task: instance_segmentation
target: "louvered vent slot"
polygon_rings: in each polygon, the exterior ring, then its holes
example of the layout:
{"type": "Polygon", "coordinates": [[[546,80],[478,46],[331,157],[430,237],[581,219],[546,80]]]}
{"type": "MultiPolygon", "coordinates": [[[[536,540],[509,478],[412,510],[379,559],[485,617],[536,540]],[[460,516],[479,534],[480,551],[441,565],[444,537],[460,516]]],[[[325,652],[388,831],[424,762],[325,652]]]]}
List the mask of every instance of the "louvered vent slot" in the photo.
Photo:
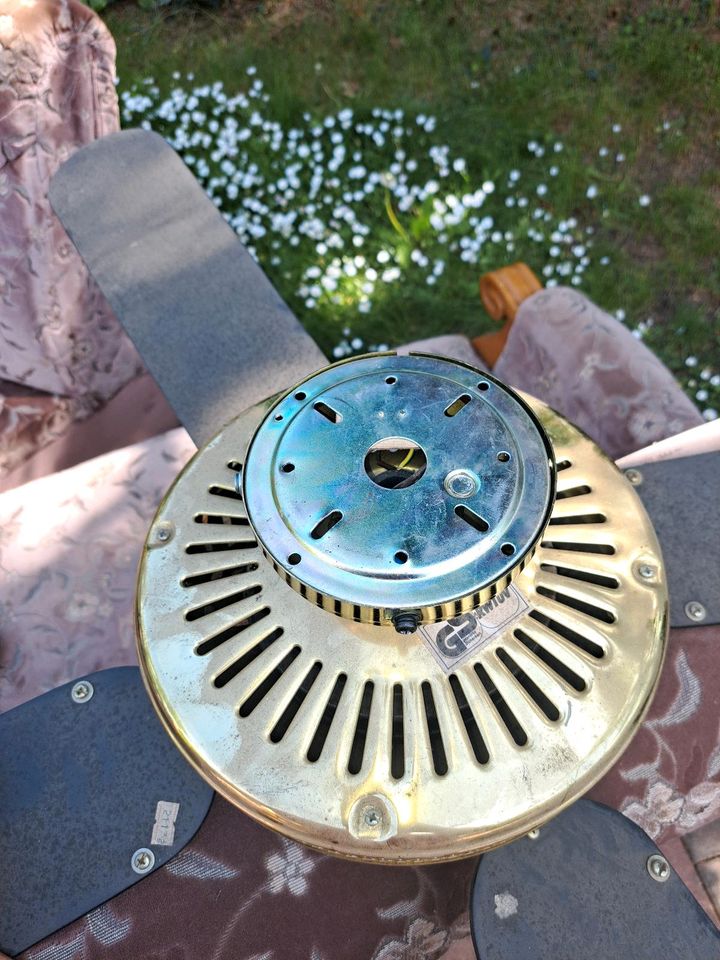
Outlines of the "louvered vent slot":
{"type": "Polygon", "coordinates": [[[296,644],[265,677],[241,705],[238,711],[239,715],[244,718],[248,717],[272,689],[286,671],[301,653],[301,648],[296,644]]]}
{"type": "Polygon", "coordinates": [[[445,409],[444,413],[446,417],[453,417],[462,410],[465,406],[471,402],[472,398],[469,394],[462,394],[445,409]]]}
{"type": "Polygon", "coordinates": [[[572,644],[597,659],[602,659],[605,653],[602,647],[594,641],[582,635],[576,631],[551,618],[537,610],[530,610],[529,616],[572,644]]]}
{"type": "Polygon", "coordinates": [[[557,491],[556,496],[557,500],[572,498],[588,494],[592,492],[590,487],[586,485],[580,485],[560,491],[557,491]]]}
{"type": "Polygon", "coordinates": [[[474,669],[483,687],[490,698],[499,716],[515,743],[519,746],[525,746],[528,741],[527,734],[502,695],[482,665],[476,662],[474,669]]]}
{"type": "Polygon", "coordinates": [[[599,621],[610,624],[614,623],[616,619],[614,614],[585,600],[567,595],[559,591],[550,589],[542,586],[537,586],[537,591],[540,595],[583,613],[599,621]]]}
{"type": "Polygon", "coordinates": [[[483,765],[489,763],[489,753],[472,710],[469,704],[460,680],[456,675],[450,674],[449,683],[469,739],[475,757],[478,763],[483,765]]]}
{"type": "Polygon", "coordinates": [[[548,720],[555,722],[560,718],[560,712],[556,706],[525,671],[517,664],[504,648],[500,647],[496,651],[496,656],[548,720]]]}
{"type": "Polygon", "coordinates": [[[227,466],[233,473],[237,473],[242,471],[243,465],[240,461],[234,460],[230,460],[227,462],[227,466]]]}
{"type": "Polygon", "coordinates": [[[222,671],[213,681],[215,687],[222,688],[239,674],[267,649],[283,635],[283,629],[278,627],[268,634],[263,637],[248,651],[222,671]]]}
{"type": "Polygon", "coordinates": [[[186,553],[191,555],[194,554],[220,552],[232,550],[251,549],[257,547],[257,542],[253,538],[252,540],[211,542],[190,544],[186,548],[186,553]]]}
{"type": "Polygon", "coordinates": [[[258,569],[258,563],[250,563],[223,568],[187,576],[181,581],[181,585],[185,587],[190,587],[226,578],[232,576],[239,576],[254,571],[258,569]]]}
{"type": "Polygon", "coordinates": [[[455,514],[461,519],[480,533],[486,532],[489,528],[487,521],[474,511],[464,505],[457,505],[455,508],[455,514]]]}
{"type": "Polygon", "coordinates": [[[540,564],[542,570],[563,577],[592,584],[614,590],[620,587],[619,581],[614,577],[588,571],[583,571],[551,564],[547,563],[540,564]]]}
{"type": "Polygon", "coordinates": [[[374,689],[373,681],[367,681],[364,686],[363,693],[359,710],[348,763],[348,773],[353,774],[358,774],[362,768],[366,740],[374,689]]]}
{"type": "Polygon", "coordinates": [[[394,779],[401,779],[405,774],[404,722],[403,687],[399,684],[394,684],[393,689],[392,716],[391,745],[391,774],[394,779]]]}
{"type": "Polygon", "coordinates": [[[514,634],[515,638],[521,643],[539,660],[575,690],[580,693],[586,691],[586,683],[579,675],[558,658],[547,650],[538,642],[520,629],[515,629],[514,634]]]}
{"type": "Polygon", "coordinates": [[[541,543],[542,548],[564,551],[593,554],[606,555],[610,556],[616,553],[615,549],[611,544],[595,543],[567,542],[552,541],[546,540],[541,543]]]}
{"type": "Polygon", "coordinates": [[[559,472],[563,471],[571,467],[572,465],[571,461],[567,459],[564,459],[556,463],[556,470],[559,472]]]}
{"type": "Polygon", "coordinates": [[[421,685],[422,694],[428,734],[431,748],[433,767],[437,775],[444,776],[448,771],[448,767],[444,743],[431,686],[428,681],[424,681],[421,685]]]}
{"type": "Polygon", "coordinates": [[[233,604],[258,594],[262,589],[260,585],[256,584],[222,597],[216,598],[208,602],[193,608],[185,613],[185,619],[189,621],[194,621],[233,604]]]}
{"type": "Polygon", "coordinates": [[[607,519],[603,514],[597,513],[588,513],[564,517],[552,517],[549,522],[549,526],[573,525],[596,524],[606,523],[607,519]]]}
{"type": "Polygon", "coordinates": [[[205,639],[198,644],[195,652],[200,655],[205,655],[230,639],[238,635],[270,614],[270,607],[263,607],[214,635],[205,639]]]}
{"type": "Polygon", "coordinates": [[[315,762],[320,758],[347,681],[347,675],[341,672],[336,680],[320,720],[314,734],[307,753],[307,759],[311,762],[315,762]]]}
{"type": "Polygon", "coordinates": [[[210,486],[208,492],[212,495],[226,498],[242,502],[243,498],[241,493],[234,489],[215,484],[210,486]]]}
{"type": "Polygon", "coordinates": [[[194,523],[205,524],[243,525],[248,526],[250,521],[245,517],[223,514],[215,514],[202,513],[194,515],[194,523]]]}
{"type": "Polygon", "coordinates": [[[322,669],[321,661],[315,661],[291,699],[270,733],[270,739],[274,744],[281,741],[298,712],[322,669]]]}

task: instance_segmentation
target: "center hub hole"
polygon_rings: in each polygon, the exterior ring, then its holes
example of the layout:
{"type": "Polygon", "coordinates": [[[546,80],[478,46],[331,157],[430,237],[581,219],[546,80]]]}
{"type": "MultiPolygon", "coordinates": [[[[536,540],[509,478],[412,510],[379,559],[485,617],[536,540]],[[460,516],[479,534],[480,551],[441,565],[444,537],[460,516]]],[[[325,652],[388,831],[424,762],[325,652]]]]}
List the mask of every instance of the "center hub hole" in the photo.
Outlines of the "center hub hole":
{"type": "Polygon", "coordinates": [[[407,488],[419,480],[423,475],[427,466],[427,458],[422,448],[411,440],[398,437],[384,438],[369,448],[364,460],[364,468],[370,479],[379,486],[389,489],[407,488]]]}

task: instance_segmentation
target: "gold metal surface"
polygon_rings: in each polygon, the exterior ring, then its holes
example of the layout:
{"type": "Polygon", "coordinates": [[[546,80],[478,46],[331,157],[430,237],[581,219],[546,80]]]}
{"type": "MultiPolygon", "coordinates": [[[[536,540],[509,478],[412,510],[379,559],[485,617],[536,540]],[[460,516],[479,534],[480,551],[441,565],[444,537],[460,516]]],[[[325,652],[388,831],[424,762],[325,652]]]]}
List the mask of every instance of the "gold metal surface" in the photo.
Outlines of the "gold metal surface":
{"type": "Polygon", "coordinates": [[[279,577],[257,546],[232,481],[250,438],[271,401],[251,409],[224,428],[188,465],[163,500],[150,530],[139,572],[137,617],[140,664],[151,697],[174,742],[214,788],[258,821],[310,846],[343,856],[389,863],[423,863],[475,855],[526,834],[584,793],[615,761],[637,729],[656,687],[666,642],[667,592],[660,550],[652,526],[631,484],[590,440],[539,401],[526,397],[552,441],[558,466],[558,497],[539,549],[515,582],[531,609],[448,675],[419,632],[403,637],[390,628],[353,623],[312,605],[279,577]]]}

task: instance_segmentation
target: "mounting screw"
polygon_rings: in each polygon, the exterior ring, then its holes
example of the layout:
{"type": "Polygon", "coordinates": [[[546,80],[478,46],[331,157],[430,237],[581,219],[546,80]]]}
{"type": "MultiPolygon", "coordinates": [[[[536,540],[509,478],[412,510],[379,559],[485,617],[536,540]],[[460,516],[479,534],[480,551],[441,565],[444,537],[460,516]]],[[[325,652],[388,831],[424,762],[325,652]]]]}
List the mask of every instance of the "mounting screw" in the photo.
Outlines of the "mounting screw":
{"type": "Polygon", "coordinates": [[[160,544],[168,543],[174,535],[175,530],[174,525],[171,521],[160,521],[155,528],[155,541],[160,544]]]}
{"type": "Polygon", "coordinates": [[[625,471],[625,475],[627,479],[632,485],[637,486],[641,485],[643,481],[643,476],[640,470],[634,468],[630,468],[625,471]]]}
{"type": "Polygon", "coordinates": [[[705,620],[707,616],[707,611],[703,604],[698,601],[690,601],[685,606],[684,610],[687,618],[695,622],[701,622],[705,620]]]}
{"type": "Polygon", "coordinates": [[[131,860],[131,866],[134,872],[141,874],[146,874],[153,868],[155,861],[154,853],[149,848],[140,848],[133,853],[131,860]]]}
{"type": "Polygon", "coordinates": [[[380,824],[382,817],[376,808],[372,807],[365,810],[364,819],[366,825],[372,828],[376,827],[380,824]]]}
{"type": "Polygon", "coordinates": [[[86,703],[91,699],[94,693],[94,688],[91,682],[86,680],[81,680],[74,684],[71,690],[71,698],[76,703],[86,703]]]}
{"type": "Polygon", "coordinates": [[[476,494],[479,488],[479,479],[471,472],[464,469],[456,469],[448,473],[443,482],[444,489],[451,497],[462,499],[470,497],[476,494]]]}
{"type": "Polygon", "coordinates": [[[415,633],[418,627],[419,619],[418,614],[414,612],[403,611],[393,614],[392,621],[396,631],[401,634],[405,635],[415,633]]]}
{"type": "Polygon", "coordinates": [[[650,876],[658,882],[664,882],[669,879],[671,871],[668,861],[661,854],[653,854],[648,859],[646,863],[647,870],[650,876]]]}
{"type": "Polygon", "coordinates": [[[655,576],[655,568],[651,565],[647,563],[641,563],[638,567],[638,573],[641,578],[645,580],[652,580],[655,576]]]}

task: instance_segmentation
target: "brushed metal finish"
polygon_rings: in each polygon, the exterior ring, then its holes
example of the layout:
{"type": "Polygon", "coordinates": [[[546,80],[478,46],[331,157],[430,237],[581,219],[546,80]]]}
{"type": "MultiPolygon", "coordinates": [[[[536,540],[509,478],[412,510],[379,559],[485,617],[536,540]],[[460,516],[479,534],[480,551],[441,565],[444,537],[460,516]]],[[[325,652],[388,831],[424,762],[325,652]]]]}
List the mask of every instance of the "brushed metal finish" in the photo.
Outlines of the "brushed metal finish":
{"type": "Polygon", "coordinates": [[[418,633],[403,637],[389,627],[352,622],[323,609],[316,593],[299,594],[266,562],[233,482],[250,440],[274,400],[256,406],[229,424],[191,461],[168,492],[151,527],[140,566],[137,610],[139,658],[150,696],[173,739],[197,770],[223,795],[260,822],[312,847],[347,857],[400,864],[440,861],[475,855],[529,833],[584,793],[614,762],[637,729],[653,695],[663,658],[667,631],[667,592],[661,553],[653,528],[632,485],[588,438],[539,401],[525,397],[552,442],[558,469],[558,490],[550,521],[533,558],[514,582],[531,606],[527,614],[448,675],[418,633]],[[155,534],[158,524],[173,523],[174,537],[164,544],[155,534]],[[658,572],[651,580],[637,574],[644,564],[658,572]]]}

